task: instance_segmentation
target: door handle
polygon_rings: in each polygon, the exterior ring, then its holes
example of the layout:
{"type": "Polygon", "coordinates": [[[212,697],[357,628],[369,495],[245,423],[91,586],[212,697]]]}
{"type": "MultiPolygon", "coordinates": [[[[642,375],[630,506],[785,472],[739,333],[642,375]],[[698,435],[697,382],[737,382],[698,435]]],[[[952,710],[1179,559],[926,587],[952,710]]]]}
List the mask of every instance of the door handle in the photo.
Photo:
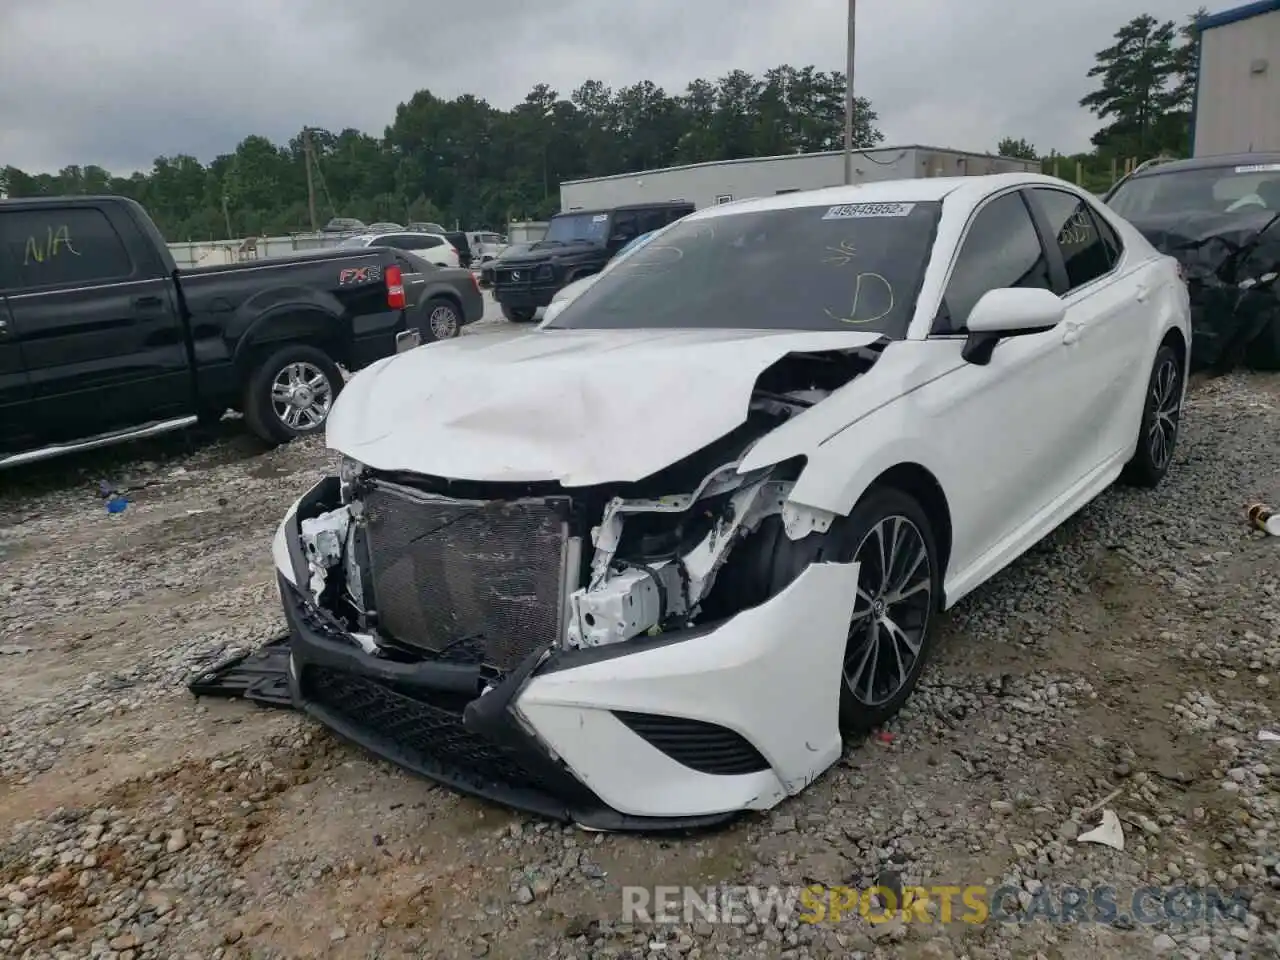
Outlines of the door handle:
{"type": "Polygon", "coordinates": [[[1068,345],[1076,343],[1080,339],[1081,329],[1078,324],[1066,324],[1062,336],[1062,343],[1068,345]]]}
{"type": "Polygon", "coordinates": [[[1149,290],[1146,284],[1139,284],[1135,294],[1137,302],[1144,303],[1148,298],[1149,290]]]}
{"type": "Polygon", "coordinates": [[[141,296],[134,299],[133,305],[136,309],[144,311],[153,311],[162,307],[164,302],[159,296],[141,296]]]}

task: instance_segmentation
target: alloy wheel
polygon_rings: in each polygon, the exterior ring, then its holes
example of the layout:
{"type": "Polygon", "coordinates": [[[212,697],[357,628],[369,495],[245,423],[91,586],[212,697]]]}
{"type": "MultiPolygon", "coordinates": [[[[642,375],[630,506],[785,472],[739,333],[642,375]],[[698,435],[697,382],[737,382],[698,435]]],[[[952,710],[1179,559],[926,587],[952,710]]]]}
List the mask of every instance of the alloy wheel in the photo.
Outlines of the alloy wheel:
{"type": "Polygon", "coordinates": [[[896,697],[907,684],[921,655],[932,606],[932,569],[925,538],[917,526],[907,517],[896,515],[883,518],[864,537],[853,557],[860,564],[857,596],[848,636],[843,667],[844,682],[856,700],[868,707],[879,707],[896,697]]]}
{"type": "Polygon", "coordinates": [[[1180,376],[1176,362],[1172,359],[1166,359],[1157,370],[1152,383],[1152,419],[1148,429],[1148,442],[1152,462],[1158,471],[1165,469],[1172,457],[1179,426],[1181,397],[1180,376]]]}
{"type": "Polygon", "coordinates": [[[308,362],[292,362],[281,369],[272,382],[271,397],[272,408],[281,423],[295,431],[305,431],[317,427],[325,420],[333,402],[333,391],[327,378],[318,367],[308,362]]]}
{"type": "Polygon", "coordinates": [[[435,339],[450,339],[458,334],[459,326],[457,314],[451,307],[444,305],[439,305],[432,310],[429,317],[429,324],[435,339]]]}

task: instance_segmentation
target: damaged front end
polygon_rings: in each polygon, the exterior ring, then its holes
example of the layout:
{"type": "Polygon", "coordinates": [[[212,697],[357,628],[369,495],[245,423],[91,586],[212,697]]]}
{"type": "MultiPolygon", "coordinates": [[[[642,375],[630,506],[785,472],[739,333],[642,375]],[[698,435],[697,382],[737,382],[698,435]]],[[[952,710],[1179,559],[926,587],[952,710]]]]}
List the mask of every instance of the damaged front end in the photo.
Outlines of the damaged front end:
{"type": "Polygon", "coordinates": [[[1152,244],[1178,261],[1190,296],[1193,339],[1190,358],[1193,369],[1223,372],[1241,366],[1264,370],[1280,370],[1280,214],[1253,212],[1248,213],[1179,215],[1134,223],[1152,244]]]}
{"type": "Polygon", "coordinates": [[[604,828],[684,826],[713,821],[747,807],[765,808],[801,788],[838,756],[837,685],[800,707],[784,677],[819,670],[836,679],[856,583],[856,566],[819,556],[814,548],[836,517],[789,499],[804,462],[797,459],[743,473],[738,466],[756,440],[819,402],[872,366],[883,344],[870,348],[786,356],[759,377],[745,421],[728,435],[643,481],[573,488],[551,483],[484,483],[368,469],[350,460],[300,502],[276,541],[281,593],[292,634],[291,684],[295,702],[340,733],[421,774],[511,805],[604,828]],[[806,627],[806,637],[789,639],[787,623],[806,627]]]}

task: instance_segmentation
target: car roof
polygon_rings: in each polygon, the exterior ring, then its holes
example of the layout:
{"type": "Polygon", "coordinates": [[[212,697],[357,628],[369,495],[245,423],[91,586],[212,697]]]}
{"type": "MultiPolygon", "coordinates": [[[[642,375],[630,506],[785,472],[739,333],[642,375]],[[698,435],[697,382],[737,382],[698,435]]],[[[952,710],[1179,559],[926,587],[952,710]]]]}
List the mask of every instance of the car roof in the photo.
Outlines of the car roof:
{"type": "Polygon", "coordinates": [[[706,207],[689,216],[686,220],[700,220],[743,213],[840,204],[937,202],[953,194],[970,202],[976,202],[990,193],[1013,186],[1050,186],[1080,192],[1076,186],[1058,178],[1034,173],[1009,173],[984,175],[899,179],[838,186],[742,200],[727,204],[706,207]]]}
{"type": "Polygon", "coordinates": [[[1280,152],[1252,152],[1248,153],[1227,154],[1204,156],[1163,162],[1133,174],[1131,178],[1136,179],[1191,170],[1224,168],[1242,166],[1270,165],[1280,163],[1280,152]]]}
{"type": "Polygon", "coordinates": [[[438,238],[443,235],[428,232],[404,230],[385,230],[363,235],[367,239],[376,239],[387,236],[408,236],[412,237],[416,236],[438,238]]]}

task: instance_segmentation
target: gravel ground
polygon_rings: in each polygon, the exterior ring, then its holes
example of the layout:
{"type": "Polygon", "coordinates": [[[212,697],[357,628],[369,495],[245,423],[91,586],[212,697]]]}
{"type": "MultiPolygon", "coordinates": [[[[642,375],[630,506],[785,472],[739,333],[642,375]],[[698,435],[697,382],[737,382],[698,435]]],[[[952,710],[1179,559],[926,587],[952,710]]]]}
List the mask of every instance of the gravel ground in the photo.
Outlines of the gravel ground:
{"type": "Polygon", "coordinates": [[[1276,956],[1280,951],[1280,744],[1258,739],[1260,729],[1280,730],[1280,540],[1247,530],[1242,507],[1255,498],[1280,505],[1280,379],[1236,374],[1196,386],[1173,474],[1157,493],[1112,490],[943,619],[942,643],[915,699],[886,732],[849,747],[841,763],[796,799],[719,831],[672,839],[590,834],[511,814],[405,776],[291,713],[192,699],[181,685],[194,666],[279,632],[268,540],[285,506],[325,471],[330,457],[316,441],[264,453],[232,423],[194,439],[148,443],[4,475],[0,510],[0,957],[134,958],[335,957],[905,957],[1036,958],[1276,956]],[[623,924],[621,885],[874,884],[1014,886],[1036,923],[945,923],[937,899],[928,908],[936,922],[804,924],[796,918],[733,924],[623,924]],[[1128,890],[1149,885],[1242,889],[1248,909],[1217,923],[1046,923],[1044,908],[1067,884],[1128,890]],[[1123,851],[1076,842],[1108,809],[1117,813],[1127,839],[1123,851]],[[97,489],[103,479],[131,489],[128,510],[108,516],[97,489]]]}

